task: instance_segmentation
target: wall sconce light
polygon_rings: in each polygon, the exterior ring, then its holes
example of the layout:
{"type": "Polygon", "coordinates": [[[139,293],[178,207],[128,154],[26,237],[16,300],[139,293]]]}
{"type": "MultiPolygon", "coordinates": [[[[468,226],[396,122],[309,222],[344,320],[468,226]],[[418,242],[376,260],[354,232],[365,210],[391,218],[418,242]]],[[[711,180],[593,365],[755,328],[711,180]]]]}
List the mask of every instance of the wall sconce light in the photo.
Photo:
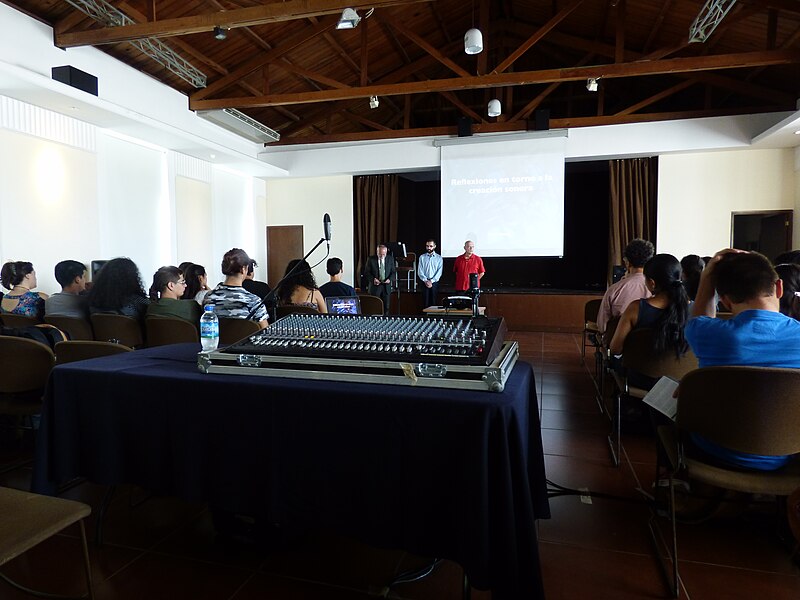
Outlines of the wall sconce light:
{"type": "Polygon", "coordinates": [[[597,92],[598,90],[598,86],[599,78],[588,78],[586,84],[586,89],[591,92],[597,92]]]}
{"type": "Polygon", "coordinates": [[[369,101],[369,105],[371,109],[375,109],[379,107],[379,101],[378,96],[374,95],[370,97],[369,101]]]}
{"type": "Polygon", "coordinates": [[[345,8],[342,12],[340,19],[336,25],[336,29],[354,29],[359,23],[361,19],[356,10],[352,8],[345,8]]]}
{"type": "Polygon", "coordinates": [[[493,99],[489,101],[487,108],[487,113],[489,117],[497,117],[502,114],[502,110],[501,103],[499,99],[493,99]]]}

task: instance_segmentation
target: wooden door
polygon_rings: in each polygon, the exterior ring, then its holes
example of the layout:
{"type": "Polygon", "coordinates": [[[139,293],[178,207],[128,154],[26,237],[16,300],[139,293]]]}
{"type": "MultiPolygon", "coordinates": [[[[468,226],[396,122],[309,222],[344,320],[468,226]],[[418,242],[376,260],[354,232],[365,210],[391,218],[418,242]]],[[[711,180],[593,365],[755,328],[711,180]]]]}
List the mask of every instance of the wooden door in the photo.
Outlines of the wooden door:
{"type": "Polygon", "coordinates": [[[304,254],[303,247],[303,225],[289,225],[287,226],[268,226],[266,231],[267,261],[267,283],[273,287],[280,281],[290,260],[302,258],[304,254]]]}

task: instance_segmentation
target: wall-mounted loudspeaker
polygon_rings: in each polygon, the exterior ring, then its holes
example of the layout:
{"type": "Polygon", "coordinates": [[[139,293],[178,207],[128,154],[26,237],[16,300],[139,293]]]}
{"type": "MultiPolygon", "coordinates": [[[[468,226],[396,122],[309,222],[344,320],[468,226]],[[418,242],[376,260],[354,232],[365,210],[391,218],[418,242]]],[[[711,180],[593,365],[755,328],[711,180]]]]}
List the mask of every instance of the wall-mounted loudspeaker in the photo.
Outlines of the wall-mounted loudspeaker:
{"type": "Polygon", "coordinates": [[[93,95],[98,96],[98,78],[69,65],[52,67],[52,79],[66,84],[93,95]]]}
{"type": "Polygon", "coordinates": [[[472,122],[469,117],[460,117],[458,121],[458,137],[467,137],[472,136],[472,122]]]}
{"type": "Polygon", "coordinates": [[[550,113],[549,109],[539,109],[534,111],[533,119],[529,119],[528,124],[528,130],[534,130],[541,131],[550,129],[549,119],[550,121],[550,113]]]}

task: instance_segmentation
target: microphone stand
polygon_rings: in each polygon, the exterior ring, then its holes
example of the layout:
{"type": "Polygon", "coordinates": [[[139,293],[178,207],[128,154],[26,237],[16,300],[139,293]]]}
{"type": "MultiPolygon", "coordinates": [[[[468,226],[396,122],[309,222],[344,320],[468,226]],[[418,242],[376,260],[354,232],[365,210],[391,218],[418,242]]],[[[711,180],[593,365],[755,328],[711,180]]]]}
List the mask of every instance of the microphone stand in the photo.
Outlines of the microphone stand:
{"type": "Polygon", "coordinates": [[[250,320],[258,309],[266,304],[268,300],[271,300],[282,283],[289,277],[295,273],[300,265],[323,243],[327,241],[325,237],[322,237],[316,244],[301,260],[297,262],[291,270],[287,273],[279,281],[261,300],[250,312],[246,318],[250,320]]]}

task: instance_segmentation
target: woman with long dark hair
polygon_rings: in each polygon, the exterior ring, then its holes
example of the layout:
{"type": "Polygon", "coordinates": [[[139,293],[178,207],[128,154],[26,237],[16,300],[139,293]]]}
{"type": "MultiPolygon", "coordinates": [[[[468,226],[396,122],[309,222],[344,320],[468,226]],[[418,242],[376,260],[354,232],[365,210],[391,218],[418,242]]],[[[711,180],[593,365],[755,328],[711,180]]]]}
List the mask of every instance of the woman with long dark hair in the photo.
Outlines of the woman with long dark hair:
{"type": "Polygon", "coordinates": [[[302,306],[312,308],[322,313],[327,313],[327,306],[324,298],[318,288],[310,266],[306,260],[295,259],[289,262],[285,271],[284,279],[278,288],[278,297],[279,305],[286,306],[302,306]],[[293,274],[286,277],[295,267],[297,268],[293,274]]]}
{"type": "Polygon", "coordinates": [[[705,266],[705,262],[699,255],[687,255],[681,259],[680,263],[682,271],[681,278],[684,283],[689,300],[694,302],[699,285],[700,277],[705,266]]]}
{"type": "Polygon", "coordinates": [[[775,269],[783,283],[783,294],[780,300],[779,312],[800,321],[800,265],[793,263],[778,264],[775,269]]]}
{"type": "Polygon", "coordinates": [[[193,300],[202,306],[203,299],[209,290],[207,283],[207,274],[205,268],[201,265],[190,263],[183,272],[184,278],[186,282],[186,288],[182,297],[184,299],[188,299],[193,300]]]}
{"type": "Polygon", "coordinates": [[[654,351],[659,354],[672,351],[676,356],[681,356],[688,348],[684,335],[684,328],[688,318],[688,297],[681,276],[681,265],[677,258],[669,254],[657,254],[644,265],[644,274],[647,286],[653,295],[649,298],[633,302],[624,311],[610,345],[611,352],[616,355],[621,354],[626,336],[634,329],[648,327],[654,331],[654,351]]]}
{"type": "Polygon", "coordinates": [[[96,277],[88,296],[88,301],[90,313],[113,313],[131,317],[141,321],[144,317],[150,301],[144,291],[139,269],[131,259],[122,257],[110,260],[101,268],[96,277]]]}
{"type": "Polygon", "coordinates": [[[178,267],[172,266],[165,266],[160,268],[154,273],[153,282],[149,290],[150,304],[147,310],[147,316],[163,316],[180,318],[198,325],[201,314],[200,306],[193,299],[181,300],[186,286],[186,282],[178,267]]]}
{"type": "Polygon", "coordinates": [[[48,295],[32,291],[37,285],[36,273],[31,262],[19,261],[10,261],[5,263],[0,271],[0,283],[10,292],[6,294],[0,294],[2,298],[0,302],[0,314],[5,313],[29,316],[42,320],[44,316],[44,302],[48,295]]]}

